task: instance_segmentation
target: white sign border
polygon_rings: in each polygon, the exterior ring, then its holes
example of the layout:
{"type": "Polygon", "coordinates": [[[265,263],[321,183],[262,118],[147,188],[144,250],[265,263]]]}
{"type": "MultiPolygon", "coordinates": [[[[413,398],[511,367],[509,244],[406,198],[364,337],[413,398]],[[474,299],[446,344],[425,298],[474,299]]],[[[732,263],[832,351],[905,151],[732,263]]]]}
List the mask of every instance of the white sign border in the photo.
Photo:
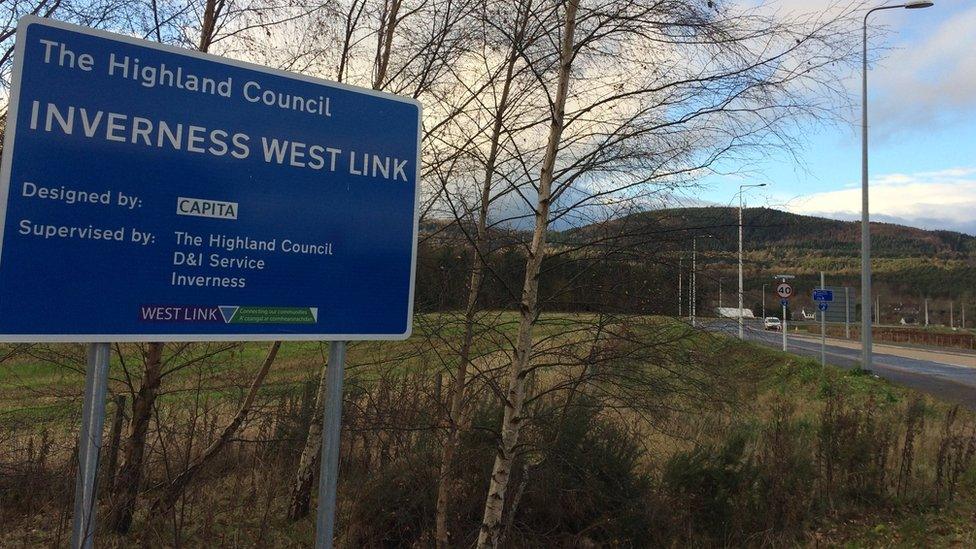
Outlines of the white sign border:
{"type": "Polygon", "coordinates": [[[419,225],[422,129],[422,105],[418,100],[272,68],[188,49],[157,43],[32,15],[26,15],[19,20],[15,40],[14,63],[7,112],[7,124],[3,145],[3,156],[0,165],[0,261],[2,257],[3,241],[10,187],[10,180],[18,113],[26,34],[30,25],[37,24],[119,42],[273,75],[414,105],[417,109],[417,150],[415,182],[413,231],[406,331],[398,334],[326,334],[322,333],[218,334],[0,334],[0,343],[24,343],[65,342],[80,343],[109,342],[192,342],[215,341],[362,341],[405,340],[412,335],[419,225]]]}

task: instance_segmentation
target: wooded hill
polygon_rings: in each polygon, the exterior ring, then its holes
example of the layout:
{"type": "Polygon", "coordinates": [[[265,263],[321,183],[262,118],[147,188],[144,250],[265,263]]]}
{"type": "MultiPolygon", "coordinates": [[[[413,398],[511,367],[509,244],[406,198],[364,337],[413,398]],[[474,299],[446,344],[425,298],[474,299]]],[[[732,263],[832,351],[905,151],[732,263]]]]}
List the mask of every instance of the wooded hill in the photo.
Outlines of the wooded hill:
{"type": "MultiPolygon", "coordinates": [[[[932,322],[948,322],[950,306],[954,307],[957,323],[962,305],[972,306],[976,284],[976,237],[953,231],[932,231],[888,223],[872,222],[872,247],[875,294],[880,296],[883,321],[896,322],[921,310],[923,300],[928,297],[932,322]]],[[[761,286],[777,273],[796,274],[798,293],[795,305],[813,308],[806,291],[818,284],[820,271],[824,271],[829,285],[860,287],[860,223],[800,215],[767,208],[749,208],[744,211],[745,272],[746,306],[750,307],[761,298],[761,286]]],[[[594,237],[595,232],[619,231],[624,237],[649,245],[656,234],[660,250],[678,250],[687,258],[692,237],[698,236],[699,280],[707,286],[700,289],[709,305],[717,304],[717,287],[719,278],[725,281],[727,305],[731,303],[737,276],[738,209],[730,207],[702,207],[660,210],[638,213],[609,222],[598,228],[591,226],[564,232],[561,236],[567,241],[581,242],[594,237]]]]}
{"type": "MultiPolygon", "coordinates": [[[[776,250],[783,254],[812,253],[832,257],[860,257],[860,223],[800,215],[768,208],[746,208],[743,213],[746,247],[750,250],[776,250]]],[[[606,231],[608,226],[636,235],[668,235],[667,241],[689,240],[693,236],[711,236],[714,240],[699,240],[701,249],[718,251],[733,250],[737,244],[738,209],[730,207],[701,207],[658,210],[638,213],[605,223],[597,230],[606,231]]],[[[976,256],[976,237],[952,231],[931,231],[893,224],[872,222],[872,250],[875,258],[965,259],[976,256]]],[[[584,241],[594,233],[593,225],[559,233],[563,241],[584,241]]]]}
{"type": "MultiPolygon", "coordinates": [[[[693,237],[698,239],[698,261],[699,305],[704,312],[718,304],[720,279],[726,307],[732,305],[737,278],[738,208],[704,207],[647,211],[551,234],[551,256],[543,273],[552,289],[548,303],[553,309],[589,309],[609,302],[629,312],[676,314],[679,270],[686,297],[693,237]]],[[[951,300],[957,316],[963,301],[972,307],[970,317],[976,319],[976,237],[952,231],[931,231],[887,223],[872,223],[873,272],[876,292],[881,298],[883,321],[895,322],[921,308],[924,298],[929,298],[932,323],[948,323],[951,300]]],[[[860,223],[799,215],[767,208],[744,209],[746,307],[757,308],[761,304],[763,283],[768,285],[773,274],[785,273],[797,275],[797,307],[812,308],[807,290],[818,285],[820,270],[825,271],[828,285],[860,286],[860,223]]],[[[459,307],[464,281],[464,266],[471,260],[464,233],[474,234],[456,224],[429,222],[422,229],[418,294],[436,309],[459,307]]],[[[484,297],[493,306],[507,306],[516,304],[522,250],[530,235],[509,229],[496,231],[493,240],[494,273],[484,297]]],[[[766,296],[768,306],[776,301],[771,294],[766,296]]]]}

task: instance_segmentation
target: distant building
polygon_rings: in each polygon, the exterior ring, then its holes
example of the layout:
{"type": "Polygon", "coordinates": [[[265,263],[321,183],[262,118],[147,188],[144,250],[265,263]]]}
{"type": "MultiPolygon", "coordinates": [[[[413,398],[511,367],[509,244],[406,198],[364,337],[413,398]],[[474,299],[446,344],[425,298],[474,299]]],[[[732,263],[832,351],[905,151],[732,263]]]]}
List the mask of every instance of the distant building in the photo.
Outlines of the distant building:
{"type": "MultiPolygon", "coordinates": [[[[715,309],[717,318],[739,318],[739,313],[740,309],[731,307],[720,307],[715,309]]],[[[743,318],[755,318],[755,317],[751,309],[746,309],[741,309],[743,318]]]]}

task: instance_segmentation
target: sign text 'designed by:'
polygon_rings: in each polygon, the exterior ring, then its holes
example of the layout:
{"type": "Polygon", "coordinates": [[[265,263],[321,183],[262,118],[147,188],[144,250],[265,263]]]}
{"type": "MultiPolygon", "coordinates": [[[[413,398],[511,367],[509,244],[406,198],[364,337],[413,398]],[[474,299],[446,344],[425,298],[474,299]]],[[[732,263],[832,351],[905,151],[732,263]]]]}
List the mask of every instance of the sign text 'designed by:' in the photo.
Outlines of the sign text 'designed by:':
{"type": "Polygon", "coordinates": [[[63,340],[78,341],[246,339],[398,339],[410,334],[416,245],[420,105],[415,101],[41,19],[27,18],[20,24],[0,187],[0,211],[3,215],[0,260],[0,339],[11,341],[63,340]]]}

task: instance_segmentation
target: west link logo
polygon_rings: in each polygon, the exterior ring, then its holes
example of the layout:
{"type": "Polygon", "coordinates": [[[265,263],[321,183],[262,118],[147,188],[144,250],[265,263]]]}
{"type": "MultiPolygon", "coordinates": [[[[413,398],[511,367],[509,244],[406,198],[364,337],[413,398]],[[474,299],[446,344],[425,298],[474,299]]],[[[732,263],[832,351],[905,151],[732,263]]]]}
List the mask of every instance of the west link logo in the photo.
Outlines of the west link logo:
{"type": "Polygon", "coordinates": [[[140,306],[139,315],[140,321],[153,322],[204,322],[208,323],[225,322],[220,313],[219,307],[215,306],[171,306],[146,305],[140,306]]]}

